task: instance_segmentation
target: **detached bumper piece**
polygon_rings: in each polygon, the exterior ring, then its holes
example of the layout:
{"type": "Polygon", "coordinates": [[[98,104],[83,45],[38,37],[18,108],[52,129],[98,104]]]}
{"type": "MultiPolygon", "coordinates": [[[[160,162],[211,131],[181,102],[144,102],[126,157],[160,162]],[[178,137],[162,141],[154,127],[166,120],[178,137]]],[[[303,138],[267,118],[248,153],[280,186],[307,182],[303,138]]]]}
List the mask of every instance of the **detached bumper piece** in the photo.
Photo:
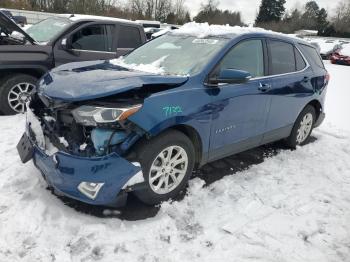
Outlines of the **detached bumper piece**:
{"type": "Polygon", "coordinates": [[[33,147],[33,160],[35,165],[41,172],[48,184],[58,193],[77,200],[90,204],[117,207],[125,205],[127,193],[123,193],[123,187],[129,180],[133,176],[138,173],[141,169],[118,155],[114,153],[101,157],[83,157],[71,155],[63,152],[59,152],[49,157],[46,153],[35,145],[33,147]]]}

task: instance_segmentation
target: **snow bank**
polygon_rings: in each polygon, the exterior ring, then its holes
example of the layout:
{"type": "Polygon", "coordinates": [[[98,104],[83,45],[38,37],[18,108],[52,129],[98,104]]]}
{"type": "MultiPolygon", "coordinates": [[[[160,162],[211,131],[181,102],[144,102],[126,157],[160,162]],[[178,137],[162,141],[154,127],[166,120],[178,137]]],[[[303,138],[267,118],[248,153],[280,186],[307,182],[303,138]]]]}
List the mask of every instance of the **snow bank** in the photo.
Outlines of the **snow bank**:
{"type": "Polygon", "coordinates": [[[191,22],[184,25],[178,29],[173,30],[171,34],[190,35],[200,38],[204,38],[208,36],[214,36],[230,34],[234,35],[248,33],[271,33],[280,35],[284,35],[283,34],[268,30],[262,29],[263,28],[251,27],[230,26],[228,25],[210,25],[207,23],[201,23],[191,22]]]}

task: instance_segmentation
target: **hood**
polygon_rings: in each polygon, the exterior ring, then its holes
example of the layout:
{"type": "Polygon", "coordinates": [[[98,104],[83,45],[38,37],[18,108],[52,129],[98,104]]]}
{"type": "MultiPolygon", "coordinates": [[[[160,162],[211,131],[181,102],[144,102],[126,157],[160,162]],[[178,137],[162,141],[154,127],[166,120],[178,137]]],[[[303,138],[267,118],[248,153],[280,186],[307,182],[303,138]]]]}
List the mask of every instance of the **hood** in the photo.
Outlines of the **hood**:
{"type": "Polygon", "coordinates": [[[11,33],[15,31],[20,33],[24,36],[26,40],[33,44],[35,43],[35,40],[32,38],[23,30],[10,18],[0,10],[0,29],[10,35],[11,33]]]}
{"type": "Polygon", "coordinates": [[[145,85],[156,85],[167,85],[181,85],[188,80],[188,76],[166,76],[131,70],[112,64],[108,61],[89,61],[91,62],[72,63],[58,67],[47,74],[42,78],[39,84],[39,94],[50,98],[56,100],[67,102],[75,102],[88,100],[106,97],[141,87],[145,85]]]}

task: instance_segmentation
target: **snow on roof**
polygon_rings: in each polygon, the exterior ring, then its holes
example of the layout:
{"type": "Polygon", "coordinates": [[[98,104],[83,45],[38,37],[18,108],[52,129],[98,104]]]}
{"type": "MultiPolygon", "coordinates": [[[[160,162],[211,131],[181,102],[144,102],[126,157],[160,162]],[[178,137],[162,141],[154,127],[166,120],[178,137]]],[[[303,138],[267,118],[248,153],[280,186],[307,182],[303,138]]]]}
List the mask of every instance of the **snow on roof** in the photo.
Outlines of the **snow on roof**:
{"type": "Polygon", "coordinates": [[[266,30],[261,28],[255,27],[243,27],[239,26],[219,25],[210,25],[207,23],[201,23],[191,22],[184,25],[178,29],[172,31],[172,34],[191,35],[199,38],[203,38],[209,36],[235,35],[239,35],[249,33],[265,33],[281,35],[288,37],[286,34],[278,33],[270,30],[266,30]]]}
{"type": "Polygon", "coordinates": [[[350,56],[350,44],[345,44],[341,46],[343,47],[342,48],[339,52],[339,54],[346,56],[350,56]]]}
{"type": "Polygon", "coordinates": [[[136,22],[129,20],[117,18],[112,17],[98,16],[89,15],[73,14],[61,14],[57,16],[68,18],[72,21],[77,22],[75,21],[86,20],[96,20],[111,21],[128,23],[137,24],[136,22]]]}

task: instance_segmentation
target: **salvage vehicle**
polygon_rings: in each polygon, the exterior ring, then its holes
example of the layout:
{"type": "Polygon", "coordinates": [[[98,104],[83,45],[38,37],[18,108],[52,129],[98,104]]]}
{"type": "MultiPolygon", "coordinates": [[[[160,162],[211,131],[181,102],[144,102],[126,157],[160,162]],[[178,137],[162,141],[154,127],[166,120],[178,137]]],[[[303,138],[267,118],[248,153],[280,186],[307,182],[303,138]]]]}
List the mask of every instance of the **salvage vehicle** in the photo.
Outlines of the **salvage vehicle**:
{"type": "Polygon", "coordinates": [[[0,12],[0,112],[7,115],[23,112],[27,101],[39,78],[52,68],[66,63],[102,59],[112,59],[124,55],[145,42],[146,38],[144,31],[141,25],[130,21],[115,18],[81,15],[62,15],[51,17],[32,26],[25,31],[20,28],[9,18],[0,12]]]}
{"type": "Polygon", "coordinates": [[[347,65],[349,66],[350,64],[350,44],[343,44],[341,48],[332,54],[330,58],[332,64],[347,65]]]}
{"type": "Polygon", "coordinates": [[[190,24],[153,40],[136,49],[124,58],[103,61],[67,64],[52,70],[40,80],[38,89],[28,106],[26,131],[17,146],[20,157],[24,163],[32,159],[35,165],[55,192],[93,205],[118,206],[125,204],[128,194],[133,193],[142,201],[148,204],[155,204],[174,198],[184,190],[193,170],[209,162],[271,142],[284,139],[290,147],[306,144],[313,129],[321,124],[325,116],[324,103],[329,76],[318,52],[313,46],[302,40],[263,31],[252,32],[251,28],[214,27],[203,24],[190,24]]]}

